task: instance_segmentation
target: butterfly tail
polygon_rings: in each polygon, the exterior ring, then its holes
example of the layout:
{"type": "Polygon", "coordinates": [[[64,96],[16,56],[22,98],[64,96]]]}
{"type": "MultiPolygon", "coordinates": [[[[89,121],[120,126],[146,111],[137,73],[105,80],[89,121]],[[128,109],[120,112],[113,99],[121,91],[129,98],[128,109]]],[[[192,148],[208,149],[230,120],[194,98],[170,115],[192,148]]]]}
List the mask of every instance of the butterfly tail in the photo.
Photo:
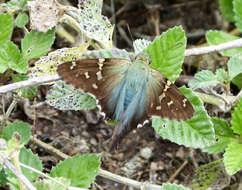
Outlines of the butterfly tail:
{"type": "MultiPolygon", "coordinates": [[[[141,88],[135,95],[132,99],[132,101],[128,103],[128,105],[123,115],[120,121],[115,128],[111,139],[110,150],[114,150],[118,148],[117,147],[121,142],[125,136],[129,134],[132,130],[137,128],[138,124],[143,125],[143,123],[147,120],[148,122],[148,116],[145,110],[145,107],[146,97],[144,92],[146,88],[141,88]]],[[[126,101],[129,99],[125,99],[126,101]]]]}
{"type": "Polygon", "coordinates": [[[126,135],[132,131],[133,129],[127,126],[126,126],[124,122],[120,121],[115,127],[113,134],[111,138],[111,142],[110,144],[109,151],[111,152],[117,149],[118,146],[126,135]]]}

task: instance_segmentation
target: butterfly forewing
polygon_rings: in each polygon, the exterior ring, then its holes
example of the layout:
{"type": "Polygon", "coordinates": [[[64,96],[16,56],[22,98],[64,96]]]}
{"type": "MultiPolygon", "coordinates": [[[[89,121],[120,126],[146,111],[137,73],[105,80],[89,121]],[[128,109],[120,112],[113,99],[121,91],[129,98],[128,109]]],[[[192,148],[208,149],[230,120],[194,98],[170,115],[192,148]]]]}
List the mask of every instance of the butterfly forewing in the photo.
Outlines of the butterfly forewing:
{"type": "Polygon", "coordinates": [[[148,115],[152,116],[153,115],[168,119],[181,121],[182,120],[186,120],[192,117],[194,110],[192,106],[185,96],[181,93],[177,87],[166,78],[159,72],[155,70],[151,70],[152,74],[152,79],[149,84],[147,94],[148,94],[147,98],[148,115]]]}
{"type": "Polygon", "coordinates": [[[113,88],[119,82],[123,76],[122,72],[128,63],[128,60],[118,59],[84,59],[76,61],[72,62],[69,62],[59,65],[57,71],[58,73],[65,82],[72,85],[76,88],[78,88],[84,91],[92,94],[99,99],[103,98],[108,95],[113,88]]]}

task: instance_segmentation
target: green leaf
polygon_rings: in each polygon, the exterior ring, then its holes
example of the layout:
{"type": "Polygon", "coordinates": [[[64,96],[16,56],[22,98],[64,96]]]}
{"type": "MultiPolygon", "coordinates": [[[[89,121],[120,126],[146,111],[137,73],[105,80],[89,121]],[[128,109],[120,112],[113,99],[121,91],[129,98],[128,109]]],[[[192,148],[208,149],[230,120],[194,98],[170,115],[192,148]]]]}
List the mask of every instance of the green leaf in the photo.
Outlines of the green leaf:
{"type": "Polygon", "coordinates": [[[63,186],[57,183],[52,180],[48,179],[44,179],[40,181],[35,182],[35,184],[34,184],[37,189],[38,190],[64,190],[68,189],[66,187],[70,186],[70,180],[66,179],[62,177],[63,178],[54,178],[54,179],[59,181],[60,182],[66,186],[63,186]]]}
{"type": "Polygon", "coordinates": [[[65,84],[63,81],[58,81],[53,85],[51,90],[49,90],[47,96],[47,100],[46,100],[48,104],[60,110],[83,110],[92,109],[96,107],[96,100],[92,97],[86,93],[83,92],[78,89],[75,89],[70,85],[65,84]]]}
{"type": "Polygon", "coordinates": [[[242,74],[240,74],[236,76],[232,81],[232,83],[236,85],[239,89],[242,89],[242,74]]]}
{"type": "Polygon", "coordinates": [[[240,31],[242,31],[242,1],[240,0],[233,0],[233,8],[234,8],[233,10],[235,14],[234,18],[235,20],[235,24],[240,31]]]}
{"type": "Polygon", "coordinates": [[[17,17],[16,18],[15,22],[17,27],[22,28],[28,23],[29,19],[28,15],[25,13],[19,13],[17,17]]]}
{"type": "Polygon", "coordinates": [[[234,135],[232,130],[227,121],[217,118],[213,117],[215,118],[211,118],[214,126],[216,138],[217,140],[213,145],[206,147],[202,149],[205,152],[207,152],[211,154],[216,154],[221,152],[225,150],[232,139],[236,139],[235,135],[234,135]]]}
{"type": "Polygon", "coordinates": [[[166,184],[162,184],[161,190],[189,190],[189,188],[183,187],[185,186],[175,184],[165,183],[166,184]]]}
{"type": "Polygon", "coordinates": [[[18,63],[16,65],[14,62],[10,62],[9,65],[9,67],[13,70],[18,72],[19,73],[25,74],[27,72],[28,68],[28,61],[22,57],[22,54],[21,56],[18,63]]]}
{"type": "Polygon", "coordinates": [[[0,70],[0,72],[4,72],[6,69],[11,68],[11,69],[20,73],[26,73],[28,68],[28,63],[23,59],[19,49],[18,50],[18,46],[13,43],[14,42],[8,41],[6,42],[0,46],[0,62],[4,69],[2,70],[0,70]]]}
{"type": "Polygon", "coordinates": [[[230,58],[227,64],[228,67],[228,71],[230,80],[234,79],[237,75],[242,74],[242,56],[241,54],[237,54],[239,55],[236,55],[230,58]]]}
{"type": "MultiPolygon", "coordinates": [[[[21,96],[27,98],[31,99],[35,97],[37,93],[37,86],[29,86],[31,87],[23,88],[15,91],[20,92],[21,92],[21,96]]],[[[29,77],[25,75],[17,74],[13,74],[12,77],[13,81],[16,82],[23,81],[29,79],[29,77]]]]}
{"type": "MultiPolygon", "coordinates": [[[[39,155],[33,154],[33,153],[30,149],[22,148],[20,151],[19,157],[19,161],[22,163],[35,169],[41,171],[43,170],[42,163],[38,156],[39,155]]],[[[39,178],[39,174],[28,169],[23,167],[21,167],[21,169],[24,175],[32,182],[38,179],[39,178]]]]}
{"type": "MultiPolygon", "coordinates": [[[[235,40],[239,39],[239,37],[232,35],[222,31],[214,30],[209,30],[206,34],[206,39],[210,46],[211,45],[216,45],[224,43],[235,40]]],[[[226,50],[219,52],[224,56],[231,56],[235,55],[239,53],[242,53],[242,48],[235,48],[233,49],[226,50]]]]}
{"type": "Polygon", "coordinates": [[[226,173],[222,160],[217,160],[201,166],[196,170],[196,172],[195,176],[193,180],[192,189],[195,190],[205,190],[209,188],[212,189],[222,189],[230,184],[230,176],[226,173]]]}
{"type": "Polygon", "coordinates": [[[217,78],[211,71],[207,70],[204,70],[199,72],[194,75],[194,79],[189,81],[189,87],[193,88],[191,89],[204,88],[202,87],[216,86],[219,82],[217,78]]]}
{"type": "Polygon", "coordinates": [[[140,53],[144,51],[144,49],[146,49],[149,45],[150,43],[151,45],[151,42],[147,40],[143,39],[138,39],[134,41],[133,44],[134,50],[136,55],[138,55],[140,53]]]}
{"type": "Polygon", "coordinates": [[[230,79],[228,72],[227,73],[224,69],[220,68],[221,69],[217,69],[216,72],[216,76],[217,80],[221,83],[227,83],[231,80],[230,79]]]}
{"type": "Polygon", "coordinates": [[[217,154],[222,152],[226,149],[228,145],[231,141],[229,138],[218,138],[216,142],[216,143],[213,144],[213,145],[203,148],[202,149],[203,152],[206,152],[210,154],[217,154]]]}
{"type": "Polygon", "coordinates": [[[18,179],[14,176],[12,177],[13,176],[9,177],[8,176],[8,181],[7,185],[9,186],[10,190],[20,190],[19,183],[18,179]]]}
{"type": "Polygon", "coordinates": [[[18,48],[13,42],[9,41],[8,41],[1,45],[0,46],[0,62],[2,66],[3,64],[5,69],[1,70],[1,72],[4,72],[8,67],[20,73],[28,72],[27,71],[27,69],[19,62],[21,58],[21,54],[19,49],[18,48]]]}
{"type": "MultiPolygon", "coordinates": [[[[26,7],[27,3],[28,0],[12,0],[7,3],[10,8],[15,10],[18,11],[25,11],[26,10],[25,5],[26,7]]],[[[29,0],[30,1],[32,0],[29,0]]]]}
{"type": "Polygon", "coordinates": [[[233,131],[238,134],[241,135],[242,135],[242,99],[241,97],[237,104],[233,113],[232,114],[232,118],[231,122],[233,131]]]}
{"type": "Polygon", "coordinates": [[[34,58],[38,58],[41,56],[45,55],[50,49],[55,39],[55,30],[54,28],[45,33],[39,32],[37,32],[33,30],[29,33],[25,35],[25,36],[21,41],[21,46],[24,58],[25,58],[28,60],[34,58]]]}
{"type": "Polygon", "coordinates": [[[99,169],[100,165],[100,157],[94,154],[86,154],[81,156],[77,154],[75,156],[68,158],[65,160],[61,162],[55,167],[53,167],[50,173],[51,178],[52,177],[65,177],[71,180],[71,186],[73,186],[83,188],[89,188],[91,183],[94,181],[99,169]]]}
{"type": "Polygon", "coordinates": [[[219,0],[219,9],[221,13],[223,18],[230,22],[233,22],[234,20],[233,4],[233,0],[219,0]]]}
{"type": "Polygon", "coordinates": [[[11,139],[14,132],[19,132],[17,133],[21,136],[20,143],[23,144],[27,144],[30,138],[31,130],[30,126],[26,123],[22,122],[16,122],[12,123],[4,127],[3,127],[1,136],[3,136],[1,137],[7,140],[9,140],[11,139]]]}
{"type": "Polygon", "coordinates": [[[7,174],[4,169],[2,165],[0,165],[0,184],[2,185],[6,185],[8,181],[7,178],[7,174]]]}
{"type": "Polygon", "coordinates": [[[14,23],[13,16],[10,14],[0,14],[0,45],[9,40],[10,40],[12,33],[14,25],[14,23]]]}
{"type": "Polygon", "coordinates": [[[156,38],[155,39],[144,51],[150,55],[152,61],[150,66],[155,69],[163,73],[170,81],[174,82],[181,72],[183,70],[181,69],[185,54],[186,43],[186,39],[184,30],[179,26],[180,27],[175,27],[165,32],[160,36],[156,38]]]}
{"type": "Polygon", "coordinates": [[[235,135],[234,135],[232,130],[227,121],[219,118],[214,117],[212,118],[211,118],[214,125],[215,133],[217,137],[224,137],[231,138],[235,138],[235,135]]]}
{"type": "Polygon", "coordinates": [[[165,139],[169,139],[169,140],[178,144],[186,146],[186,147],[201,148],[208,146],[214,143],[215,137],[213,127],[211,120],[206,111],[201,100],[189,89],[182,87],[180,89],[185,96],[186,96],[193,106],[195,112],[192,118],[188,120],[184,121],[175,121],[164,119],[157,117],[152,117],[152,125],[156,132],[158,134],[165,139]]]}
{"type": "MultiPolygon", "coordinates": [[[[0,62],[0,74],[5,72],[8,68],[8,64],[5,62],[0,62]]],[[[1,58],[1,51],[2,51],[0,46],[0,61],[2,61],[1,58]]]]}
{"type": "Polygon", "coordinates": [[[234,174],[242,168],[242,144],[240,144],[236,142],[231,142],[233,143],[230,143],[226,149],[226,150],[224,154],[224,163],[226,170],[228,173],[228,174],[232,175],[234,174]]]}

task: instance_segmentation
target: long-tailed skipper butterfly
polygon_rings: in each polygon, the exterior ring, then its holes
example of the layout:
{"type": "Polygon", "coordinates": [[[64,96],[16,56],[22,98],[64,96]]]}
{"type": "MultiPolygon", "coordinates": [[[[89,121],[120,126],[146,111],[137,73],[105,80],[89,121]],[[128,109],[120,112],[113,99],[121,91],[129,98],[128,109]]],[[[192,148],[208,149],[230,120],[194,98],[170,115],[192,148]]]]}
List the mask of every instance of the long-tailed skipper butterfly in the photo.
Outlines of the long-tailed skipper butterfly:
{"type": "Polygon", "coordinates": [[[64,63],[58,66],[57,72],[65,82],[74,86],[75,87],[92,94],[98,99],[102,110],[108,118],[119,121],[112,136],[111,149],[116,148],[118,144],[127,134],[139,125],[143,125],[148,122],[150,117],[154,115],[173,120],[186,120],[193,116],[194,110],[192,106],[185,96],[180,92],[176,86],[160,73],[160,72],[149,67],[149,60],[146,55],[141,54],[133,60],[129,59],[107,58],[109,59],[83,59],[71,62],[64,63]]]}

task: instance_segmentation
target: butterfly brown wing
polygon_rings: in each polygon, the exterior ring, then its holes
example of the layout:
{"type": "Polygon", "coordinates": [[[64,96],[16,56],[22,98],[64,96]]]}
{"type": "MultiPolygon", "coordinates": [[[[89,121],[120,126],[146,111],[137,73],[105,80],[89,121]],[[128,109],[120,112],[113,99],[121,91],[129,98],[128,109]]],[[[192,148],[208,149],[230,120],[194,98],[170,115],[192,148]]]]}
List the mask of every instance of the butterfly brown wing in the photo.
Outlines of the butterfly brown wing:
{"type": "Polygon", "coordinates": [[[70,84],[76,88],[77,88],[94,95],[98,99],[101,106],[102,111],[105,113],[107,117],[113,119],[113,114],[114,110],[110,110],[107,106],[107,101],[109,100],[109,96],[112,89],[121,81],[124,76],[127,69],[130,63],[130,60],[120,59],[82,59],[84,60],[79,60],[72,62],[67,62],[62,64],[58,66],[57,71],[61,78],[68,84],[70,84]]]}
{"type": "Polygon", "coordinates": [[[121,67],[128,64],[128,60],[118,59],[82,59],[84,60],[79,60],[71,62],[67,62],[62,64],[58,66],[57,71],[61,78],[67,83],[72,85],[76,88],[78,88],[84,91],[92,94],[99,99],[101,99],[106,96],[115,85],[119,82],[121,77],[123,77],[123,73],[119,71],[121,71],[121,67]]]}
{"type": "Polygon", "coordinates": [[[149,116],[153,115],[172,120],[176,120],[180,121],[182,120],[186,120],[192,117],[194,112],[194,110],[191,104],[186,97],[182,94],[177,87],[166,78],[159,72],[155,70],[151,69],[152,80],[149,84],[147,94],[148,94],[147,98],[147,111],[149,116]]]}

